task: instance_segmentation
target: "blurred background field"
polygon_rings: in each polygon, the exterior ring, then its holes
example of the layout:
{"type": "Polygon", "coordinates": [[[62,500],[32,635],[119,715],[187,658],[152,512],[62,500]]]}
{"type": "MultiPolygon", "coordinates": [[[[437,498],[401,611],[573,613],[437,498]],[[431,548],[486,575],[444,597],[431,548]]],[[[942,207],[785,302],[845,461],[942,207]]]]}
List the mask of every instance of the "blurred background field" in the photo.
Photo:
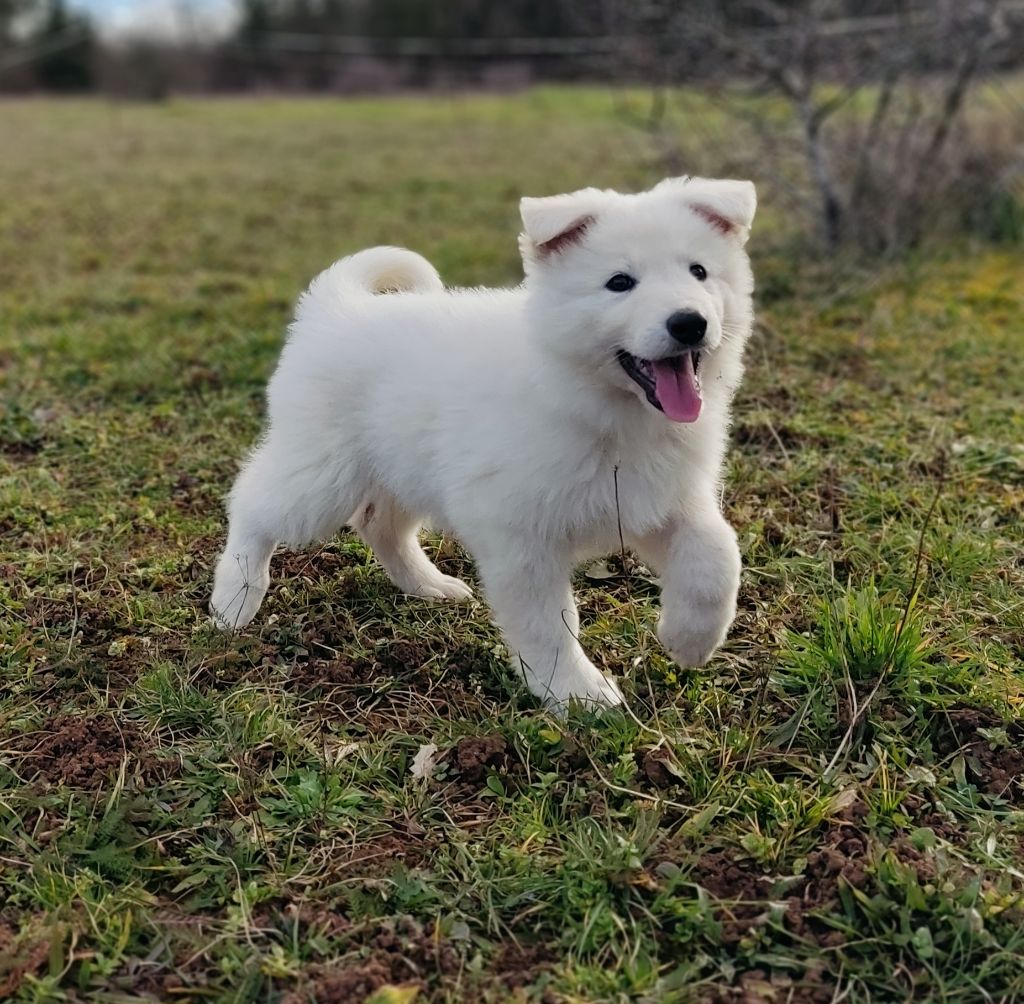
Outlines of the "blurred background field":
{"type": "MultiPolygon", "coordinates": [[[[670,4],[571,6],[450,4],[316,5],[145,8],[134,20],[91,5],[89,27],[69,10],[0,4],[0,123],[0,931],[0,997],[18,1000],[363,1001],[392,987],[431,1001],[1013,1001],[1024,999],[1024,308],[1021,237],[1023,104],[1019,5],[670,4]],[[422,251],[452,285],[517,283],[517,199],[590,185],[637,189],[679,171],[754,178],[762,199],[752,238],[759,318],[737,407],[724,504],[740,535],[746,567],[738,620],[723,653],[699,673],[672,666],[656,643],[657,586],[643,567],[619,555],[581,570],[577,580],[587,650],[624,684],[633,712],[555,720],[539,709],[510,674],[485,607],[442,608],[397,596],[364,547],[350,535],[274,561],[274,585],[254,629],[235,639],[214,635],[203,614],[223,526],[222,497],[263,419],[262,395],[299,290],[336,256],[379,242],[422,251]],[[79,70],[38,75],[48,24],[73,32],[57,47],[79,70]],[[532,57],[500,58],[514,39],[533,39],[532,57]]],[[[474,578],[455,541],[433,538],[428,547],[445,571],[474,578]]]]}

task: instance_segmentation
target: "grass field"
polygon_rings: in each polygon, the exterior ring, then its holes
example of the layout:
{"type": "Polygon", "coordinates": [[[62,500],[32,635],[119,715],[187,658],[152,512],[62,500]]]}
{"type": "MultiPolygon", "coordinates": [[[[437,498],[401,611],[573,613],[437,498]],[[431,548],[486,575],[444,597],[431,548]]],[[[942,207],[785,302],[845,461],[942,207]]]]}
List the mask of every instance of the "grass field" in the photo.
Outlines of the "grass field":
{"type": "MultiPolygon", "coordinates": [[[[672,666],[653,637],[658,591],[643,567],[614,555],[578,575],[585,643],[596,661],[624,681],[633,712],[551,718],[511,675],[484,606],[441,607],[400,597],[352,536],[275,559],[272,591],[252,629],[235,639],[214,634],[203,612],[223,531],[222,496],[261,423],[263,391],[296,293],[335,256],[376,242],[406,244],[428,255],[451,284],[516,282],[517,197],[591,184],[641,187],[659,175],[641,135],[625,128],[602,92],[538,90],[512,99],[174,102],[158,107],[33,102],[0,104],[0,761],[0,1000],[322,1001],[450,1001],[847,1002],[1024,1000],[1024,298],[1020,249],[964,245],[855,276],[785,254],[785,222],[767,200],[753,237],[761,316],[738,406],[725,502],[746,562],[738,621],[723,652],[699,673],[672,666]],[[413,760],[424,745],[437,746],[435,767],[416,777],[413,760]]],[[[445,572],[474,577],[455,542],[435,539],[429,548],[445,572]]]]}

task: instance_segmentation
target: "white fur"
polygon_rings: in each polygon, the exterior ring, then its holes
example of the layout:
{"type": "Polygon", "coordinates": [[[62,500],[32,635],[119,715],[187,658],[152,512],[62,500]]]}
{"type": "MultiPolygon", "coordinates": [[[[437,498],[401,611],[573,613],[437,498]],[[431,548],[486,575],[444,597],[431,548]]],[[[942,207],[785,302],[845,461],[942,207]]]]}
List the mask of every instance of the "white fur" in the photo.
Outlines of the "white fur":
{"type": "Polygon", "coordinates": [[[268,587],[271,554],[279,542],[296,548],[351,524],[370,545],[399,589],[416,595],[461,600],[472,595],[463,581],[440,574],[421,550],[416,534],[422,524],[453,532],[475,558],[487,599],[532,692],[558,707],[571,698],[610,706],[623,701],[618,686],[595,667],[581,648],[570,574],[580,560],[619,549],[619,533],[663,579],[660,639],[684,665],[703,664],[721,643],[734,616],[741,563],[734,533],[721,514],[717,499],[732,396],[741,378],[743,346],[750,332],[752,277],[744,246],[756,202],[750,182],[674,179],[632,196],[596,190],[522,202],[525,283],[512,290],[446,290],[429,262],[407,250],[377,247],[341,260],[320,275],[302,298],[268,394],[269,426],[231,491],[229,538],[217,568],[211,607],[220,625],[237,630],[252,620],[268,587]],[[616,361],[616,349],[655,359],[673,349],[664,321],[677,309],[698,309],[709,321],[701,365],[704,411],[694,424],[674,424],[652,405],[616,361]],[[621,270],[639,279],[628,294],[605,290],[607,278],[621,270]],[[542,246],[583,222],[574,242],[550,251],[542,246]],[[728,233],[708,220],[708,210],[732,224],[728,233]],[[689,273],[694,261],[708,269],[705,283],[689,273]]]}

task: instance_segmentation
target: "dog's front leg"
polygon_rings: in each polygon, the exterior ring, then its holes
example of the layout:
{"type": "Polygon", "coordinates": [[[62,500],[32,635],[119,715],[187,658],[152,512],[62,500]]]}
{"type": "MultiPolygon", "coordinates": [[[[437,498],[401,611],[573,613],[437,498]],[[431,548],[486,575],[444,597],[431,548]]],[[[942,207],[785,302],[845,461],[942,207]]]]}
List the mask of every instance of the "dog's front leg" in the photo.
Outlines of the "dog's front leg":
{"type": "Polygon", "coordinates": [[[570,699],[595,705],[614,706],[623,703],[623,696],[614,682],[604,676],[585,654],[578,640],[579,618],[570,583],[571,559],[566,556],[524,552],[521,543],[510,541],[508,546],[487,554],[475,553],[487,597],[516,667],[521,670],[530,691],[554,709],[563,711],[570,699]]]}
{"type": "Polygon", "coordinates": [[[724,640],[735,615],[741,568],[741,560],[735,532],[726,521],[713,500],[699,507],[692,506],[685,515],[678,516],[662,530],[630,541],[639,555],[662,578],[662,612],[657,631],[662,644],[681,666],[700,666],[705,664],[724,640]]]}

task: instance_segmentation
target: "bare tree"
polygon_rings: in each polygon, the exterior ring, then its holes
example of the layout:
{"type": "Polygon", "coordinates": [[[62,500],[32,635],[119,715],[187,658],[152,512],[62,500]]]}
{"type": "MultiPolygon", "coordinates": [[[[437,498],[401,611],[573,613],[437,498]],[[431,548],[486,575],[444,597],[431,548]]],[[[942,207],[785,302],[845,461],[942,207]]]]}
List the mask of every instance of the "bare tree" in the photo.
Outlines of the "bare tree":
{"type": "Polygon", "coordinates": [[[974,83],[993,65],[1024,53],[1024,9],[1009,0],[931,0],[927,3],[854,4],[845,0],[735,0],[731,2],[646,0],[635,7],[631,34],[648,39],[643,57],[630,63],[623,47],[625,73],[637,73],[646,59],[654,93],[646,125],[666,152],[666,167],[674,168],[680,157],[666,140],[667,87],[698,80],[703,88],[719,85],[767,100],[783,99],[788,107],[796,132],[781,132],[777,120],[766,120],[759,110],[732,102],[776,164],[786,160],[782,141],[798,143],[807,182],[801,191],[814,193],[812,213],[823,245],[833,251],[846,241],[883,248],[917,242],[937,197],[964,152],[952,148],[974,83]]]}

